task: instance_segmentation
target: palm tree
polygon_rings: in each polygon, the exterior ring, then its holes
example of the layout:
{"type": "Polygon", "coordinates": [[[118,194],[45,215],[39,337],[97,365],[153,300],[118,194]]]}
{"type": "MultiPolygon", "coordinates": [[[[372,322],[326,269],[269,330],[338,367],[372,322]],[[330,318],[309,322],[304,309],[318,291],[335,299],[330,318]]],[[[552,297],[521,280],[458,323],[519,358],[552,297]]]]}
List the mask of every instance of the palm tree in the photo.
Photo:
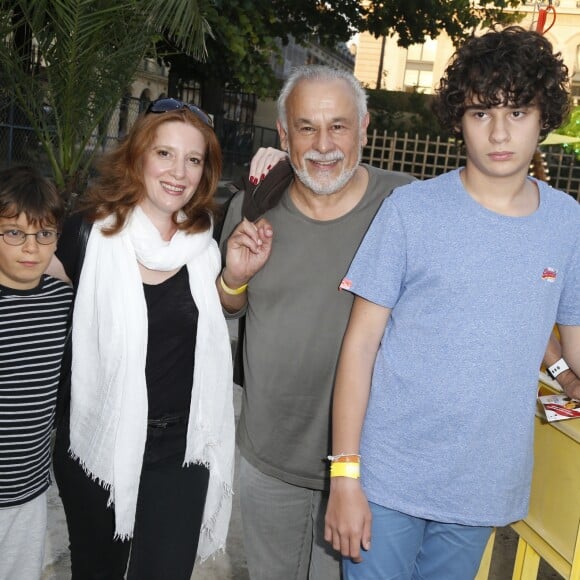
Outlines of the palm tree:
{"type": "Polygon", "coordinates": [[[0,90],[4,90],[9,98],[13,98],[33,129],[49,160],[55,182],[67,199],[82,186],[93,157],[103,143],[106,132],[98,129],[107,125],[119,101],[132,80],[142,58],[153,50],[156,41],[163,37],[172,42],[176,49],[198,59],[205,55],[205,35],[211,31],[203,15],[207,0],[0,0],[0,90]]]}

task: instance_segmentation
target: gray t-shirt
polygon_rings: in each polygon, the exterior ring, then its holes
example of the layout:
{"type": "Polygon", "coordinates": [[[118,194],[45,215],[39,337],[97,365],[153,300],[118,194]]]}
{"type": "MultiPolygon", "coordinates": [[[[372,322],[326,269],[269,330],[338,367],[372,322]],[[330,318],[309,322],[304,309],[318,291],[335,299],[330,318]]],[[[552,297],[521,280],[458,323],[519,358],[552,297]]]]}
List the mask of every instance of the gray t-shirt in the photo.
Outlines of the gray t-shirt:
{"type": "MultiPolygon", "coordinates": [[[[381,170],[365,165],[370,177],[367,191],[355,208],[338,219],[323,221],[310,219],[297,210],[286,191],[279,205],[265,213],[274,230],[273,252],[264,268],[252,278],[249,284],[244,357],[245,387],[237,437],[242,455],[261,472],[295,485],[315,489],[326,489],[329,469],[325,458],[329,454],[331,395],[339,352],[353,299],[351,293],[339,291],[338,286],[348,267],[363,236],[382,201],[394,188],[412,181],[409,175],[381,170]]],[[[222,240],[226,239],[240,219],[242,195],[232,201],[224,226],[222,240]]]]}

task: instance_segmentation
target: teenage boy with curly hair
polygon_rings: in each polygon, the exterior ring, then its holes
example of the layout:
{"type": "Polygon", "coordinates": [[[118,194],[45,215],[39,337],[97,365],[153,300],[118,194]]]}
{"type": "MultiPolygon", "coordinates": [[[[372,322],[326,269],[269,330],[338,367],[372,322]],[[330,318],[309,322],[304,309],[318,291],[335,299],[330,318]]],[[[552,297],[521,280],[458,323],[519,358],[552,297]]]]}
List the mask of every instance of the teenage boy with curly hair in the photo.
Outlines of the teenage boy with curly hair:
{"type": "Polygon", "coordinates": [[[554,322],[560,326],[564,356],[572,370],[580,374],[580,206],[572,197],[528,176],[529,163],[539,141],[562,122],[568,110],[567,69],[546,38],[516,26],[470,38],[457,52],[437,91],[436,109],[444,126],[452,127],[467,149],[466,166],[430,180],[401,186],[382,204],[340,287],[356,295],[343,344],[334,391],[331,490],[324,537],[342,552],[345,579],[395,579],[463,580],[474,577],[491,530],[522,518],[527,514],[533,458],[532,446],[538,372],[554,322]]]}

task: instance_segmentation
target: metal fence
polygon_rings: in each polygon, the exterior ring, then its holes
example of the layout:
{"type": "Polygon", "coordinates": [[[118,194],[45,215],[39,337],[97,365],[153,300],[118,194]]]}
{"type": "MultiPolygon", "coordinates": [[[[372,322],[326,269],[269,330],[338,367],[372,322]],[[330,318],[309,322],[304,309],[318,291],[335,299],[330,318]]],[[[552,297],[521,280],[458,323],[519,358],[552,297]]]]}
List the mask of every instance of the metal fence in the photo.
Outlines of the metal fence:
{"type": "MultiPolygon", "coordinates": [[[[386,169],[406,172],[420,179],[430,178],[465,164],[465,155],[463,149],[454,141],[442,138],[420,137],[415,135],[380,132],[374,131],[368,135],[368,142],[363,151],[363,160],[372,165],[386,169]]],[[[568,153],[559,146],[540,146],[552,186],[568,193],[580,202],[580,163],[573,154],[568,153]]]]}
{"type": "MultiPolygon", "coordinates": [[[[222,148],[223,158],[223,167],[222,180],[227,181],[233,180],[246,171],[252,156],[259,147],[279,147],[277,130],[238,122],[225,118],[216,122],[216,132],[222,148]]],[[[34,132],[13,102],[2,103],[0,98],[0,167],[8,167],[17,164],[32,164],[44,170],[46,174],[50,174],[50,167],[45,153],[34,132]]],[[[101,138],[96,132],[88,146],[92,151],[98,142],[103,151],[113,146],[125,136],[139,114],[147,107],[148,103],[131,97],[125,97],[121,101],[112,116],[107,126],[103,128],[106,134],[101,138]]]]}
{"type": "MultiPolygon", "coordinates": [[[[409,173],[420,179],[430,178],[465,164],[465,156],[462,149],[454,142],[440,137],[421,137],[416,135],[381,132],[369,132],[368,142],[363,151],[363,160],[377,167],[409,173]]],[[[222,182],[233,181],[247,171],[252,156],[259,147],[279,147],[278,135],[274,129],[241,123],[225,118],[216,122],[216,131],[223,150],[223,165],[222,182]]],[[[19,118],[18,112],[12,103],[0,104],[0,167],[21,163],[31,163],[50,172],[44,152],[34,133],[23,118],[19,118]]],[[[541,147],[544,154],[551,184],[558,189],[565,191],[580,201],[580,163],[573,154],[568,153],[558,146],[541,147]]],[[[110,147],[123,137],[139,114],[147,106],[146,102],[130,97],[121,100],[107,127],[103,149],[110,147]]]]}

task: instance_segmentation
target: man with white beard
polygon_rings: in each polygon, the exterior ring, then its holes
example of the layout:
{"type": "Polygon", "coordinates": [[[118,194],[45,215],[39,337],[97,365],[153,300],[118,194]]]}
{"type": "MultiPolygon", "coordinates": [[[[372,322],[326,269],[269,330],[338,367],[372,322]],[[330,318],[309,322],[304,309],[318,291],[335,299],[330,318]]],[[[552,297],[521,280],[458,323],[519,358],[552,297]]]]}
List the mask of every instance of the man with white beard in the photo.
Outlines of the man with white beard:
{"type": "MultiPolygon", "coordinates": [[[[278,130],[282,148],[286,150],[295,176],[276,205],[254,223],[241,218],[243,192],[232,199],[221,236],[231,250],[238,251],[239,260],[257,261],[265,264],[251,279],[235,277],[227,263],[220,277],[221,294],[229,296],[228,311],[246,314],[244,357],[245,390],[237,437],[241,455],[240,488],[244,541],[251,580],[332,580],[340,578],[339,556],[324,541],[324,520],[329,486],[330,410],[335,369],[353,298],[337,289],[363,236],[383,199],[396,187],[414,180],[408,175],[377,169],[360,163],[369,120],[365,92],[352,74],[322,66],[306,66],[296,69],[287,80],[278,99],[278,130]]],[[[268,176],[258,186],[263,189],[270,187],[268,176]]]]}

